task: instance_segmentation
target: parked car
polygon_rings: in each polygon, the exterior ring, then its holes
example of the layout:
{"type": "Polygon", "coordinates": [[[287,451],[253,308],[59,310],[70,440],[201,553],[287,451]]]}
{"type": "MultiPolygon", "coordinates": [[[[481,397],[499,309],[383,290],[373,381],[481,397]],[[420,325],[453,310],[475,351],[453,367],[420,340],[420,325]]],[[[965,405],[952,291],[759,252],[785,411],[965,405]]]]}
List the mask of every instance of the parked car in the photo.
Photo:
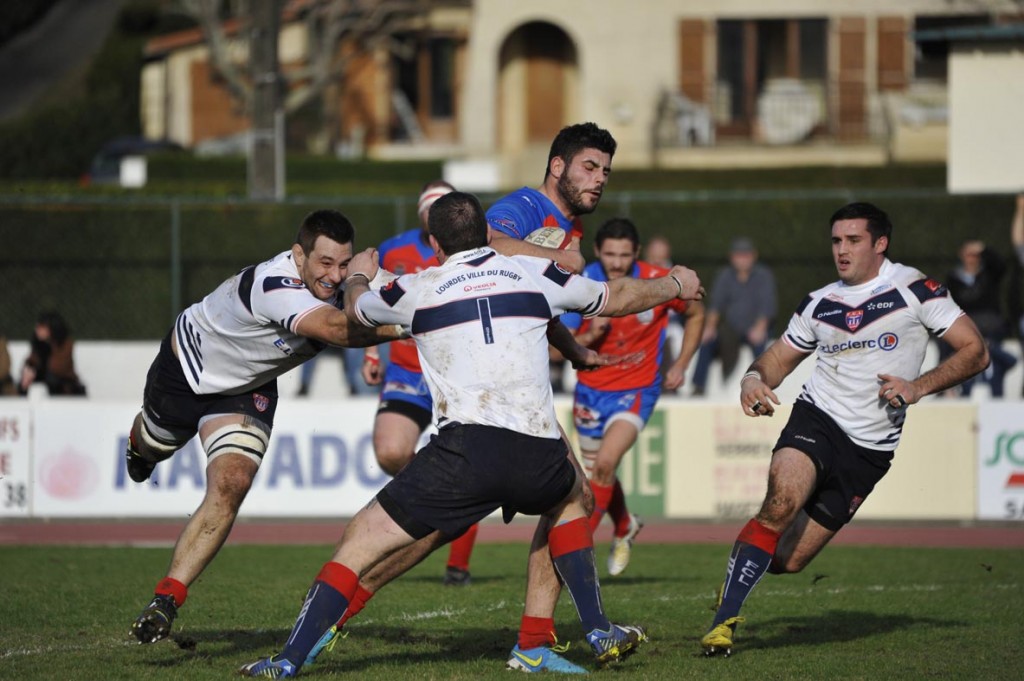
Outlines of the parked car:
{"type": "Polygon", "coordinates": [[[174,142],[167,140],[152,140],[136,136],[122,136],[113,139],[104,144],[93,158],[84,179],[87,184],[117,184],[121,178],[121,162],[125,157],[134,156],[146,156],[158,153],[167,153],[184,152],[185,148],[174,142]]]}

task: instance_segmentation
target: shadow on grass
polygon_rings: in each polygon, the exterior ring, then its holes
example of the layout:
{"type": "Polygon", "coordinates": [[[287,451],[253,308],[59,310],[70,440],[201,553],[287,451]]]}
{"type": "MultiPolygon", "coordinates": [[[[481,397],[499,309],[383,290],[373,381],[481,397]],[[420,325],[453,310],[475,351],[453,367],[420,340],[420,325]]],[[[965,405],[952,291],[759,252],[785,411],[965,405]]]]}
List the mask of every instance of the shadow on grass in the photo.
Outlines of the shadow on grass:
{"type": "Polygon", "coordinates": [[[833,610],[825,614],[811,616],[783,617],[760,621],[750,625],[742,625],[737,639],[737,650],[831,644],[916,628],[944,629],[968,627],[968,623],[963,621],[914,616],[910,614],[885,615],[874,612],[833,610]]]}
{"type": "MultiPolygon", "coordinates": [[[[303,668],[304,673],[319,670],[328,673],[335,671],[357,671],[386,664],[393,667],[433,662],[466,662],[492,659],[496,665],[503,665],[516,640],[516,630],[508,628],[460,628],[449,633],[421,629],[415,622],[405,626],[372,626],[338,641],[333,650],[324,652],[314,667],[303,668]]],[[[172,668],[193,663],[198,658],[220,665],[223,658],[242,658],[251,661],[280,651],[291,630],[281,629],[192,631],[188,634],[172,635],[170,643],[158,643],[160,655],[144,661],[145,666],[157,668],[172,668]]],[[[592,661],[586,646],[574,646],[565,656],[582,665],[592,661]]]]}

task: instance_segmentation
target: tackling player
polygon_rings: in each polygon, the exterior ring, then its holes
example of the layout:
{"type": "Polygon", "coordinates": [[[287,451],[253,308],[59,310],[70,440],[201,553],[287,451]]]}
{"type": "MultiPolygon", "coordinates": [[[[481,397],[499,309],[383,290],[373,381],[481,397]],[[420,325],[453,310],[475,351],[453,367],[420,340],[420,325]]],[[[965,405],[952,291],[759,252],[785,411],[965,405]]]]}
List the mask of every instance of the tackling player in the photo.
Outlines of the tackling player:
{"type": "MultiPolygon", "coordinates": [[[[378,465],[392,477],[410,461],[415,452],[418,440],[431,422],[432,400],[421,370],[418,355],[414,341],[407,339],[393,342],[390,346],[390,358],[386,368],[382,368],[379,353],[373,348],[368,348],[364,354],[363,377],[369,385],[383,384],[373,431],[373,443],[378,465]]],[[[442,180],[434,180],[424,186],[418,199],[417,210],[420,227],[395,236],[383,242],[379,248],[380,267],[396,275],[414,273],[439,264],[436,256],[428,241],[428,216],[430,207],[442,196],[454,191],[454,186],[442,180]]],[[[444,579],[444,585],[463,586],[470,584],[469,560],[479,525],[473,525],[465,534],[452,542],[444,579]]]]}
{"type": "Polygon", "coordinates": [[[706,655],[730,654],[741,607],[764,573],[793,573],[801,571],[847,523],[889,469],[907,416],[907,408],[926,396],[950,388],[983,370],[989,361],[986,345],[975,325],[952,300],[946,288],[915,269],[891,262],[886,256],[893,228],[887,214],[869,203],[852,203],[838,210],[830,219],[832,255],[840,280],[810,294],[800,303],[784,334],[755,360],[741,380],[740,405],[747,416],[772,416],[779,401],[773,390],[812,352],[818,357],[773,451],[765,499],[759,513],[741,530],[731,552],[715,618],[700,643],[706,655]],[[931,333],[945,340],[954,350],[951,356],[924,374],[920,372],[931,333]]]}
{"type": "Polygon", "coordinates": [[[177,317],[147,375],[142,409],[131,427],[126,455],[127,472],[134,482],[147,481],[158,463],[171,457],[198,433],[208,458],[206,496],[177,539],[168,573],[156,586],[153,599],[132,624],[132,634],[142,643],[153,643],[168,636],[178,609],[185,603],[189,587],[216,555],[228,535],[267,449],[278,400],[277,377],[316,355],[327,345],[359,347],[401,338],[401,328],[392,326],[373,331],[352,321],[339,308],[339,292],[353,254],[354,228],[347,218],[335,210],[317,210],[304,217],[293,247],[262,263],[245,268],[177,317]]]}
{"type": "MultiPolygon", "coordinates": [[[[588,473],[595,506],[590,518],[591,532],[595,531],[607,511],[615,524],[608,564],[609,575],[620,575],[629,563],[632,544],[643,525],[639,518],[628,511],[621,484],[616,475],[619,463],[635,442],[653,411],[662,389],[660,370],[669,314],[677,311],[685,316],[683,344],[679,355],[669,368],[664,379],[664,388],[675,390],[683,384],[688,366],[699,346],[704,324],[704,308],[701,302],[674,300],[641,313],[618,318],[595,318],[585,321],[577,314],[562,315],[562,321],[567,327],[577,331],[576,340],[602,354],[631,357],[630,361],[578,373],[573,412],[585,469],[588,473]]],[[[598,260],[584,268],[584,276],[599,281],[612,281],[624,277],[647,279],[664,276],[669,270],[638,260],[640,238],[635,225],[626,218],[615,218],[603,224],[596,233],[594,250],[598,260]]]]}

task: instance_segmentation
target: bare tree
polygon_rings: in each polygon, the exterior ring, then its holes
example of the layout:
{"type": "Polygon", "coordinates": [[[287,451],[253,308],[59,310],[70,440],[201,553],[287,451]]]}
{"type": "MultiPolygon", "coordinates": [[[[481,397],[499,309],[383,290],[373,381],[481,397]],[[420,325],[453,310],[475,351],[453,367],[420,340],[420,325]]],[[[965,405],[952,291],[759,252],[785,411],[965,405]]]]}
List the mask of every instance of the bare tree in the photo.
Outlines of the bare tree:
{"type": "MultiPolygon", "coordinates": [[[[352,60],[381,49],[409,58],[411,50],[396,40],[395,35],[428,10],[427,0],[174,0],[175,9],[197,21],[209,50],[212,69],[221,79],[241,113],[253,120],[253,141],[249,178],[250,196],[261,198],[281,198],[283,194],[283,166],[281,137],[284,116],[306,105],[330,87],[339,84],[352,60]],[[277,35],[282,21],[303,21],[306,27],[308,51],[303,62],[282,69],[277,60],[277,35]]],[[[334,102],[330,102],[325,111],[332,142],[336,131],[334,102]]]]}

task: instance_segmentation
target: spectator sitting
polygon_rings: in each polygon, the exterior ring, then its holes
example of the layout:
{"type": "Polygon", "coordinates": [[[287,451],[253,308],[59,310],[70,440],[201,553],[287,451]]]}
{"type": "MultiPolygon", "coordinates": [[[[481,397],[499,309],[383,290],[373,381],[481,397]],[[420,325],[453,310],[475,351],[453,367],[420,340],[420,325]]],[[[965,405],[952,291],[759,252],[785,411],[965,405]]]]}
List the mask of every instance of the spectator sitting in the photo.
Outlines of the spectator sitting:
{"type": "MultiPolygon", "coordinates": [[[[988,383],[992,397],[1003,397],[1005,375],[1017,362],[1015,357],[1001,348],[1001,343],[1007,334],[1007,323],[1000,306],[1001,281],[1005,271],[1005,264],[1000,256],[978,240],[968,240],[963,243],[958,252],[960,265],[949,273],[946,284],[953,299],[975,323],[987,343],[991,361],[988,367],[981,374],[961,384],[961,394],[969,397],[976,380],[988,383]]],[[[948,345],[940,342],[940,358],[944,359],[952,353],[948,345]]]]}
{"type": "Polygon", "coordinates": [[[700,352],[692,380],[695,396],[704,396],[711,362],[717,356],[721,359],[723,380],[727,380],[734,370],[738,361],[740,346],[749,345],[756,359],[767,346],[771,325],[776,313],[776,286],[773,273],[766,265],[757,262],[758,254],[752,241],[747,238],[736,238],[731,245],[728,266],[719,270],[712,286],[700,352]]]}
{"type": "Polygon", "coordinates": [[[18,395],[18,391],[11,374],[11,363],[7,343],[7,339],[4,333],[0,330],[0,396],[18,395]]]}
{"type": "Polygon", "coordinates": [[[50,395],[72,395],[85,396],[86,390],[75,372],[73,357],[73,341],[70,329],[63,317],[55,311],[46,311],[39,316],[30,345],[30,353],[24,364],[19,385],[19,394],[26,395],[31,385],[37,382],[45,384],[50,395]]]}

